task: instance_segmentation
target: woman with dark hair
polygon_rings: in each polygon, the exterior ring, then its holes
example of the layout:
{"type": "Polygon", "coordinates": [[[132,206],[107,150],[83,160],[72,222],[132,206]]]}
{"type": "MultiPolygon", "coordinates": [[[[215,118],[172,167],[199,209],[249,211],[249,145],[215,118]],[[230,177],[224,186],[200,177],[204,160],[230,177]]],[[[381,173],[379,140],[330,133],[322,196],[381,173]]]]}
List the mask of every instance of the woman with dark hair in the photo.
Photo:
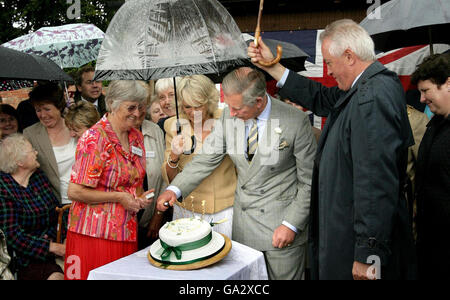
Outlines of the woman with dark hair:
{"type": "Polygon", "coordinates": [[[52,83],[36,86],[30,93],[30,100],[40,121],[24,130],[24,135],[38,152],[38,160],[42,169],[46,174],[50,181],[53,190],[62,204],[71,203],[67,196],[67,191],[70,178],[70,174],[72,166],[75,161],[76,139],[71,136],[69,128],[66,125],[62,113],[65,107],[65,102],[62,89],[56,84],[52,83]]]}
{"type": "Polygon", "coordinates": [[[20,128],[18,120],[19,120],[18,115],[16,110],[15,108],[8,104],[0,104],[0,139],[2,139],[9,135],[13,133],[16,133],[20,131],[20,128]]]}
{"type": "Polygon", "coordinates": [[[427,125],[427,129],[420,144],[416,167],[417,231],[417,239],[419,270],[419,277],[424,278],[450,279],[450,275],[448,271],[450,267],[448,256],[450,244],[450,54],[437,54],[426,58],[412,75],[411,82],[417,85],[421,95],[420,101],[426,104],[434,115],[427,125]]]}

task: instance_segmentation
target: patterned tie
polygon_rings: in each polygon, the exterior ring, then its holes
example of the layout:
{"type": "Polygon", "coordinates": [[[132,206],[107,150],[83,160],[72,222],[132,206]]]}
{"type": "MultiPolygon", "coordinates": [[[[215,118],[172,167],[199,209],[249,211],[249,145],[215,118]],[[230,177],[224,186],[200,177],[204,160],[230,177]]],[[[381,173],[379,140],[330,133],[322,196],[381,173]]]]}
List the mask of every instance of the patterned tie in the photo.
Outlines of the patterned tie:
{"type": "Polygon", "coordinates": [[[252,121],[252,125],[249,131],[247,144],[247,148],[248,152],[247,151],[248,157],[248,161],[250,162],[252,159],[255,153],[258,146],[258,129],[256,120],[255,119],[252,121]]]}

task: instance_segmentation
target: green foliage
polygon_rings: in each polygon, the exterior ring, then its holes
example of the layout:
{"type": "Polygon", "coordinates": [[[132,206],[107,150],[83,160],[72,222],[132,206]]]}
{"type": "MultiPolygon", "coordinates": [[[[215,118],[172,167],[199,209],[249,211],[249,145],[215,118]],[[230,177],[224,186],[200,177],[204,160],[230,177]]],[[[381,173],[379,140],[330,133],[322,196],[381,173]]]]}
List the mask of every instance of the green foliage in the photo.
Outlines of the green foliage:
{"type": "Polygon", "coordinates": [[[76,0],[72,0],[72,4],[67,2],[67,0],[4,0],[0,2],[0,44],[4,43],[45,26],[56,26],[74,23],[90,23],[95,25],[105,32],[108,25],[115,13],[125,1],[97,0],[80,0],[81,7],[80,18],[76,19],[69,19],[67,12],[69,8],[76,0]]]}

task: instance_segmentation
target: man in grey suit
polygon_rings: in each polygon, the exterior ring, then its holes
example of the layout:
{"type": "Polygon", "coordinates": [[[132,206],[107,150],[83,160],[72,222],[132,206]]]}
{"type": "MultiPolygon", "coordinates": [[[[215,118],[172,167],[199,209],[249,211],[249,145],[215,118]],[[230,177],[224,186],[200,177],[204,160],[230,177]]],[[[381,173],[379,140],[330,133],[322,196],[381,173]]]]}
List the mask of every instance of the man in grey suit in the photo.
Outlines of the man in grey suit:
{"type": "Polygon", "coordinates": [[[245,67],[233,71],[225,77],[222,83],[224,99],[228,106],[216,123],[211,134],[205,139],[201,154],[196,156],[172,182],[171,186],[158,198],[157,209],[164,212],[167,208],[163,203],[168,202],[172,207],[176,200],[190,194],[192,190],[220,164],[227,153],[233,161],[238,172],[238,181],[235,196],[233,220],[233,240],[264,252],[269,279],[300,279],[304,271],[312,170],[316,144],[308,118],[305,113],[267,95],[264,75],[259,71],[245,67]],[[257,150],[252,154],[254,146],[257,150]]]}

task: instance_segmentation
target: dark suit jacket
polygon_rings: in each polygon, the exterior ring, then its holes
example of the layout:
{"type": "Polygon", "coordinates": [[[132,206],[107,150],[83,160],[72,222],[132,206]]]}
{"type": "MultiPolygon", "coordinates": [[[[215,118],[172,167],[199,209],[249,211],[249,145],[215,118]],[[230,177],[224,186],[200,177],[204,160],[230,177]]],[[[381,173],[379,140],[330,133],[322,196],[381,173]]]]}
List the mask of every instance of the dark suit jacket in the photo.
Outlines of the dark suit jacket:
{"type": "MultiPolygon", "coordinates": [[[[97,110],[99,113],[101,117],[107,112],[107,110],[105,100],[105,96],[102,94],[98,99],[98,105],[97,110]]],[[[74,97],[74,99],[76,103],[80,101],[81,101],[81,93],[79,93],[77,92],[74,97]]]]}
{"type": "Polygon", "coordinates": [[[290,71],[284,87],[279,91],[280,95],[300,104],[320,116],[328,116],[327,122],[319,140],[313,176],[310,221],[310,234],[312,277],[320,279],[352,279],[352,268],[354,260],[367,264],[370,256],[374,255],[378,257],[385,272],[380,275],[384,278],[400,277],[400,255],[409,265],[415,256],[408,256],[408,251],[413,250],[411,228],[409,227],[406,200],[401,192],[406,175],[407,148],[414,143],[407,115],[403,89],[396,74],[388,70],[378,62],[374,62],[364,72],[352,88],[347,93],[335,87],[327,88],[318,83],[290,71]]]}
{"type": "Polygon", "coordinates": [[[18,104],[17,111],[18,112],[20,129],[22,131],[26,128],[38,122],[39,122],[36,112],[34,107],[29,99],[22,101],[18,104]]]}
{"type": "Polygon", "coordinates": [[[450,262],[446,258],[449,252],[450,242],[450,116],[446,118],[442,116],[435,115],[427,125],[427,129],[420,145],[416,173],[417,211],[417,217],[419,266],[420,276],[426,279],[432,274],[441,278],[449,278],[448,268],[450,268],[450,262]]]}

